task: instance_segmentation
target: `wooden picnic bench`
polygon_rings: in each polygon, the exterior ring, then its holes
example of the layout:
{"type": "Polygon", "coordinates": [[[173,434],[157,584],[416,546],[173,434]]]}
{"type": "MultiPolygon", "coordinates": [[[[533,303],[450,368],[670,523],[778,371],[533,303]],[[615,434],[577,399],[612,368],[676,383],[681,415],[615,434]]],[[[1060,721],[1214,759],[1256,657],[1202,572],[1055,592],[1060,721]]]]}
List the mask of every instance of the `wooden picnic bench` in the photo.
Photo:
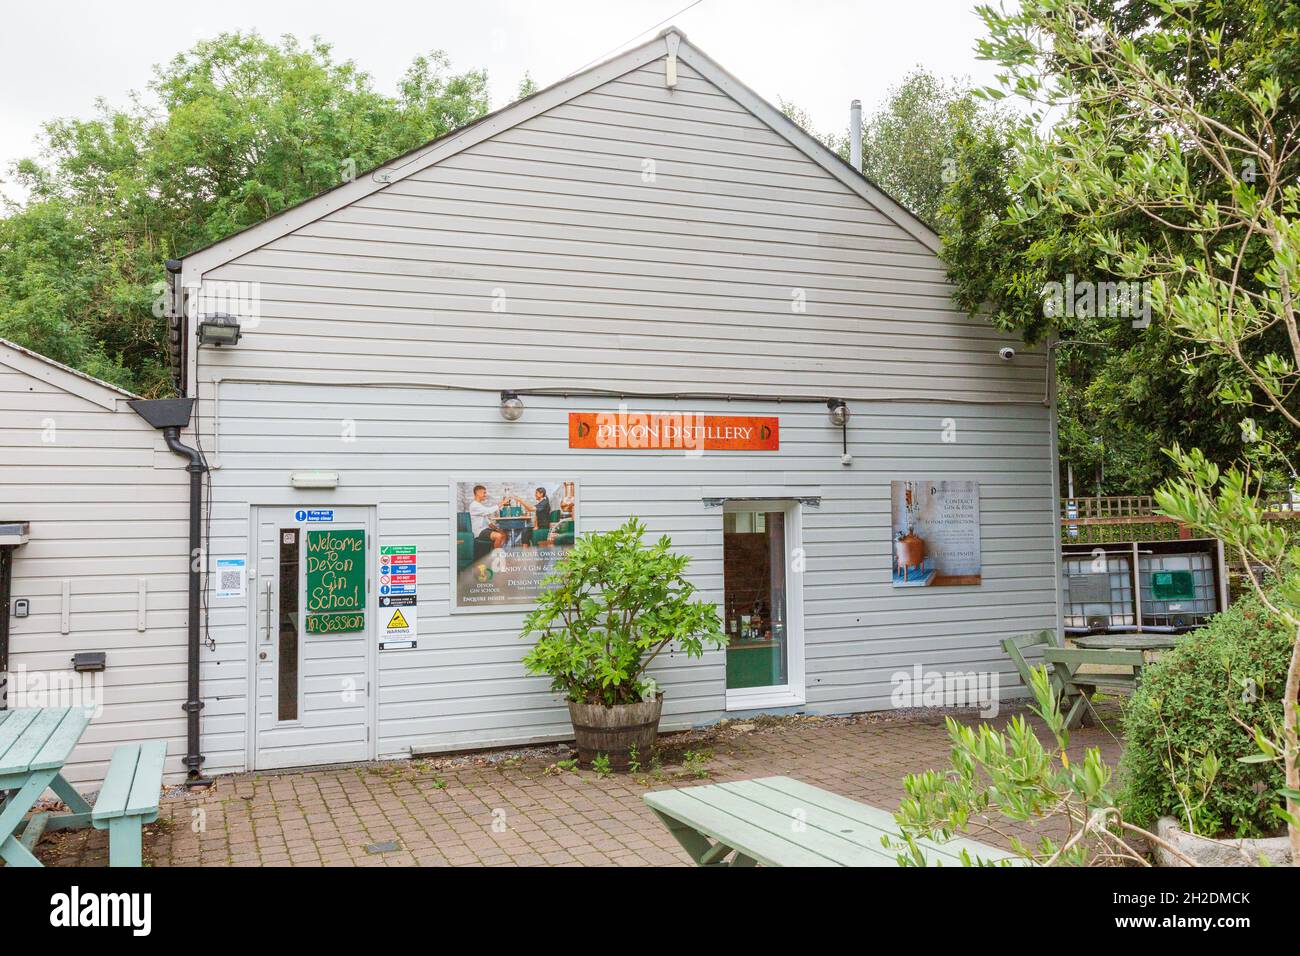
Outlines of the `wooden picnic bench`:
{"type": "Polygon", "coordinates": [[[141,744],[121,745],[115,748],[106,777],[93,809],[92,822],[96,829],[107,829],[109,834],[109,866],[140,866],[142,862],[142,826],[158,819],[159,797],[166,754],[166,743],[162,741],[148,741],[141,744]]]}
{"type": "Polygon", "coordinates": [[[89,722],[86,712],[78,708],[44,708],[0,711],[0,793],[10,791],[0,810],[0,857],[9,866],[41,866],[32,851],[44,832],[89,825],[92,807],[62,776],[60,772],[89,722]],[[52,790],[71,811],[66,814],[38,813],[25,820],[28,813],[47,789],[52,790]]]}
{"type": "Polygon", "coordinates": [[[89,826],[109,830],[110,866],[140,866],[142,861],[140,827],[156,819],[167,744],[161,741],[119,746],[114,750],[106,780],[93,807],[62,775],[62,770],[89,723],[88,714],[82,708],[41,708],[0,711],[0,794],[9,793],[0,806],[0,858],[9,866],[42,866],[33,851],[43,833],[89,826]],[[40,812],[27,816],[46,790],[52,790],[69,809],[69,813],[40,812]]]}
{"type": "MultiPolygon", "coordinates": [[[[890,813],[782,775],[757,779],[651,792],[643,798],[698,866],[898,866],[898,851],[883,846],[881,837],[899,838],[899,828],[890,813]]],[[[943,842],[916,841],[929,858],[940,865],[963,865],[962,851],[966,850],[972,860],[1024,862],[1011,853],[962,837],[943,842]]]]}
{"type": "MultiPolygon", "coordinates": [[[[1137,688],[1142,670],[1147,662],[1143,648],[1130,642],[1126,646],[1107,648],[1089,647],[1066,648],[1060,644],[1054,631],[1043,630],[1033,634],[1012,636],[1000,643],[1015,664],[1026,687],[1030,686],[1032,665],[1025,653],[1041,646],[1042,661],[1049,665],[1049,681],[1060,700],[1067,729],[1081,726],[1087,718],[1092,696],[1099,691],[1130,696],[1137,688]],[[1125,669],[1111,672],[1082,671],[1085,666],[1111,666],[1125,669]]],[[[1161,640],[1158,645],[1162,647],[1168,642],[1161,640]]]]}

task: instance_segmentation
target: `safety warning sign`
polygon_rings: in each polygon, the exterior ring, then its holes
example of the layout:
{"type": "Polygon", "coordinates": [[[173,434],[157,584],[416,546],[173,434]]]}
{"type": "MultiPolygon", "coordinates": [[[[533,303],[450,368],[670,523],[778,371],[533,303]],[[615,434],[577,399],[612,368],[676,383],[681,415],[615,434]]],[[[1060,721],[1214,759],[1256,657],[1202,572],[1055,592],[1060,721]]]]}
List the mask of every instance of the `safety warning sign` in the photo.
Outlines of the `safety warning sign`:
{"type": "Polygon", "coordinates": [[[416,544],[404,545],[385,545],[380,547],[379,589],[380,619],[379,650],[417,647],[417,573],[418,557],[416,544]]]}

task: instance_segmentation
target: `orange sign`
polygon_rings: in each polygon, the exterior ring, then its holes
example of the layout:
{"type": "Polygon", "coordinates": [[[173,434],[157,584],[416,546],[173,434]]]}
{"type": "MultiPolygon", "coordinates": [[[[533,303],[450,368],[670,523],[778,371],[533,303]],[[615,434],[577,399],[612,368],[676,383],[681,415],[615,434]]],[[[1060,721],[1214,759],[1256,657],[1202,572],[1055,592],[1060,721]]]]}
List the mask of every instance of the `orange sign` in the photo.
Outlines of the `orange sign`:
{"type": "Polygon", "coordinates": [[[588,449],[637,449],[697,451],[779,451],[779,417],[712,415],[689,413],[632,412],[621,410],[616,412],[586,413],[569,413],[569,447],[588,449]]]}

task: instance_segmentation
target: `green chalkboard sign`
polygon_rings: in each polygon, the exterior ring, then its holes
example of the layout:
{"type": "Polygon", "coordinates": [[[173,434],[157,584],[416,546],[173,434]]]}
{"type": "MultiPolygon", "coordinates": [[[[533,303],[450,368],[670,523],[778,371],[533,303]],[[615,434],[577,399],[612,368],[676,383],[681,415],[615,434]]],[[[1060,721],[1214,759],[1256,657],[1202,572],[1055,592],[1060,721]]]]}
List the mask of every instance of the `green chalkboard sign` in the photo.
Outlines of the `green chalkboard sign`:
{"type": "Polygon", "coordinates": [[[1151,577],[1151,588],[1152,596],[1155,600],[1166,601],[1173,601],[1192,600],[1195,596],[1194,578],[1191,571],[1179,570],[1181,571],[1153,571],[1151,577]]]}
{"type": "Polygon", "coordinates": [[[307,633],[334,633],[363,630],[366,589],[365,529],[313,529],[306,532],[306,593],[307,633]]]}
{"type": "Polygon", "coordinates": [[[365,624],[364,612],[344,612],[340,613],[310,614],[305,618],[307,633],[312,634],[324,634],[350,632],[364,630],[365,624]]]}

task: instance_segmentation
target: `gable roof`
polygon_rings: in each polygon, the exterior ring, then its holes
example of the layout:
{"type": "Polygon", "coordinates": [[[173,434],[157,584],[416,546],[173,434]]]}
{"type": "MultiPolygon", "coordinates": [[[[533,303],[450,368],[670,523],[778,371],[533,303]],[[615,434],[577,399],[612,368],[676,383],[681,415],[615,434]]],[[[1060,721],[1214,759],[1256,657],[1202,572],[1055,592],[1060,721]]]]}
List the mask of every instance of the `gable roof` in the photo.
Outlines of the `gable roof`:
{"type": "Polygon", "coordinates": [[[690,43],[676,27],[670,27],[651,40],[482,117],[333,188],[281,211],[276,215],[188,254],[181,261],[188,281],[292,232],[489,138],[651,62],[674,55],[750,111],[757,118],[934,253],[939,251],[940,239],[931,228],[776,108],[690,43]]]}
{"type": "Polygon", "coordinates": [[[138,395],[107,382],[84,373],[6,339],[0,338],[0,364],[22,373],[111,410],[116,409],[118,401],[139,399],[138,395]]]}

